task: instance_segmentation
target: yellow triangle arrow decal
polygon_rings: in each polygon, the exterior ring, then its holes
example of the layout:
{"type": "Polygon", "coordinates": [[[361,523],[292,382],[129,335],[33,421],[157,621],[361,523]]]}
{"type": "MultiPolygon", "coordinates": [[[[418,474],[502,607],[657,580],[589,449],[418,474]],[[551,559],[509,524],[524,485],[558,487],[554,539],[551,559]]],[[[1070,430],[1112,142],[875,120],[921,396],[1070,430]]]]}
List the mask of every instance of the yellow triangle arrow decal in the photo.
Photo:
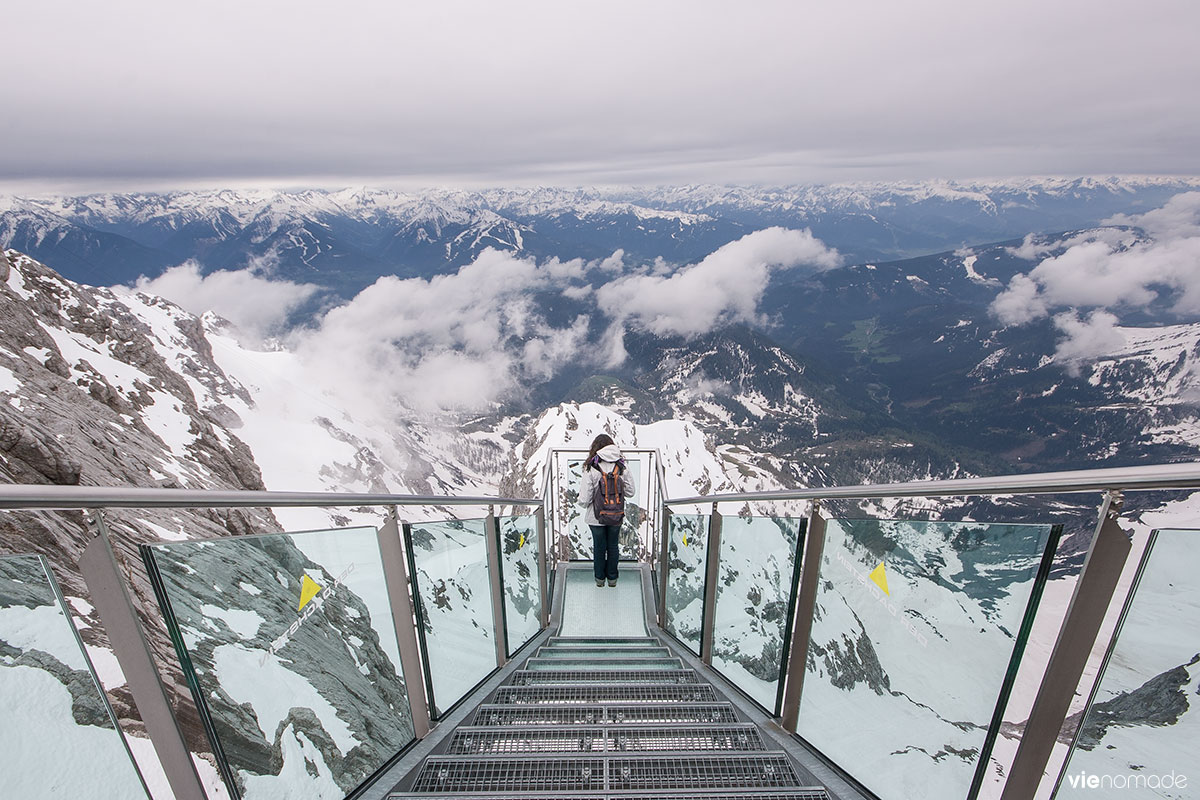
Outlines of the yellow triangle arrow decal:
{"type": "Polygon", "coordinates": [[[686,533],[684,533],[682,538],[682,542],[685,547],[688,546],[688,539],[686,533]]]}
{"type": "Polygon", "coordinates": [[[885,594],[890,596],[884,563],[880,562],[878,566],[869,574],[869,577],[885,594]]]}
{"type": "Polygon", "coordinates": [[[301,595],[298,608],[298,611],[302,611],[305,607],[322,588],[322,587],[313,580],[307,574],[302,577],[301,595]]]}
{"type": "Polygon", "coordinates": [[[526,540],[523,534],[521,534],[519,540],[518,545],[518,549],[522,548],[524,545],[526,540]]]}

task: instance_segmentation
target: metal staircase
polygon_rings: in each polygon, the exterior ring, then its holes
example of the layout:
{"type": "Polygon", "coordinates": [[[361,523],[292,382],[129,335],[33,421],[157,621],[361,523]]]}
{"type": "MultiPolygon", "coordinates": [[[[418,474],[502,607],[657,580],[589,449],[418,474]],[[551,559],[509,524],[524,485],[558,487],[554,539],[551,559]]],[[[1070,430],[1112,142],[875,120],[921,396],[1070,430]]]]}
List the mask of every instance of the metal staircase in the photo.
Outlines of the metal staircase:
{"type": "Polygon", "coordinates": [[[655,638],[550,638],[450,735],[442,751],[430,756],[401,784],[408,791],[389,794],[390,799],[448,797],[469,800],[519,797],[580,800],[674,798],[789,800],[829,800],[824,788],[802,785],[796,766],[784,752],[768,749],[757,725],[745,720],[697,671],[688,668],[655,638]]]}

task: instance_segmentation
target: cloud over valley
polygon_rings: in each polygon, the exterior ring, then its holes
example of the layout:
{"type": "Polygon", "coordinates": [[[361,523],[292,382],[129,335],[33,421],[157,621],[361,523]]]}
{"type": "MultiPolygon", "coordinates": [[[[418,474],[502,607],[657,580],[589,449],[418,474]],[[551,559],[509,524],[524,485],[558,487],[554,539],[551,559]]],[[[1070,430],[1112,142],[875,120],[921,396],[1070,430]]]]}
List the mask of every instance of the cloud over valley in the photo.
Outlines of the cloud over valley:
{"type": "Polygon", "coordinates": [[[1040,241],[1032,235],[1010,253],[1031,260],[1042,259],[1032,270],[1015,275],[991,306],[991,313],[1004,325],[1023,325],[1050,316],[1064,337],[1056,350],[1056,358],[1076,372],[1081,363],[1112,352],[1123,344],[1117,312],[1164,313],[1183,320],[1200,316],[1200,192],[1187,192],[1175,196],[1162,207],[1139,215],[1118,215],[1104,221],[1109,226],[1058,240],[1040,241]],[[1090,309],[1091,313],[1085,317],[1080,312],[1090,309]]]}
{"type": "MultiPolygon", "coordinates": [[[[625,361],[624,336],[627,328],[660,336],[692,338],[733,323],[764,325],[758,307],[772,273],[801,267],[815,271],[837,267],[842,258],[808,231],[767,228],[730,242],[694,264],[673,267],[660,259],[648,264],[627,263],[623,251],[596,261],[525,258],[490,248],[456,272],[417,278],[382,277],[353,298],[286,334],[287,343],[309,368],[311,383],[352,399],[360,413],[389,414],[388,409],[407,408],[417,412],[476,413],[520,396],[530,385],[551,379],[568,365],[599,370],[618,367],[625,361]]],[[[198,264],[189,263],[137,284],[137,289],[161,295],[196,313],[212,310],[257,337],[277,331],[289,313],[313,297],[317,287],[269,278],[261,267],[203,274],[198,264]]]]}
{"type": "Polygon", "coordinates": [[[200,263],[188,261],[152,279],[142,277],[135,283],[135,290],[166,297],[193,314],[199,315],[212,310],[236,325],[242,333],[256,340],[280,333],[291,315],[316,295],[321,289],[315,285],[275,279],[265,264],[259,263],[241,270],[221,270],[204,274],[200,263]]]}

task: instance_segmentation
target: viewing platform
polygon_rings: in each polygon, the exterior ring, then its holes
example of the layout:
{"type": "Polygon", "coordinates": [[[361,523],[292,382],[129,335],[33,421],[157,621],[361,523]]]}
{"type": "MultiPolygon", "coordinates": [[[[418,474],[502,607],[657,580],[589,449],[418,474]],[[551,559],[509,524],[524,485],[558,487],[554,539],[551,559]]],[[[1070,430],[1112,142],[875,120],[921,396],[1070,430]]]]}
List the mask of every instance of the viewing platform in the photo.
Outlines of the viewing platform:
{"type": "Polygon", "coordinates": [[[539,497],[459,497],[0,485],[0,511],[85,510],[92,530],[76,561],[60,563],[39,552],[0,554],[0,788],[6,796],[117,798],[490,798],[752,798],[786,800],[1087,797],[1089,775],[1179,798],[1194,790],[1200,689],[1200,597],[1197,531],[1130,519],[1126,499],[1148,491],[1186,517],[1185,497],[1200,487],[1200,464],[673,498],[656,451],[628,451],[641,494],[627,506],[617,585],[596,586],[576,489],[582,452],[557,449],[546,466],[539,497]],[[380,526],[143,542],[134,549],[105,524],[117,509],[291,507],[379,507],[380,526]],[[861,511],[900,499],[981,498],[996,507],[996,520],[975,520],[960,504],[922,505],[888,519],[861,511]],[[78,622],[95,610],[125,683],[92,637],[85,648],[78,622]],[[405,509],[461,507],[461,518],[409,523],[405,509]],[[58,576],[79,575],[88,597],[64,596],[58,576]]]}

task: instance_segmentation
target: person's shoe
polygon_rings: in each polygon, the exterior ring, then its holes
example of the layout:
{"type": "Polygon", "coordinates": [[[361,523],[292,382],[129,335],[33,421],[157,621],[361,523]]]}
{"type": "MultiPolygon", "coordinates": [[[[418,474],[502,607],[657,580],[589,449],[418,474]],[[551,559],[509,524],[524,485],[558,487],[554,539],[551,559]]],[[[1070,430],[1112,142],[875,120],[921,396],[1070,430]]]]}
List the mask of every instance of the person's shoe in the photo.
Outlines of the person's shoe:
{"type": "Polygon", "coordinates": [[[597,587],[602,587],[606,584],[605,583],[603,579],[597,579],[595,583],[597,587]]]}
{"type": "Polygon", "coordinates": [[[617,585],[617,580],[615,579],[609,579],[608,582],[608,586],[611,587],[616,587],[617,585]]]}

